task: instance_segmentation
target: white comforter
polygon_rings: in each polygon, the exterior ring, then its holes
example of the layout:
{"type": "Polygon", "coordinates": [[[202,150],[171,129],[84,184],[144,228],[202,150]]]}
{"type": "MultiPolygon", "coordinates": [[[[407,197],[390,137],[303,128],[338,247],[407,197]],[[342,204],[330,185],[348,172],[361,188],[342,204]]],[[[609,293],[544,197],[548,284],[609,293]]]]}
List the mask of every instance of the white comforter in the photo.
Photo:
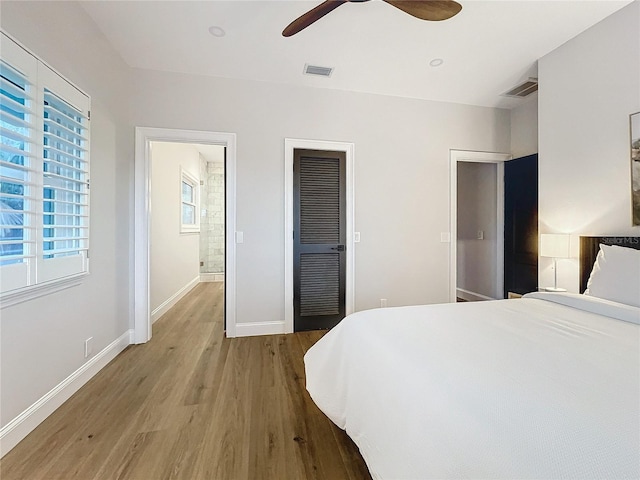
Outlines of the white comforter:
{"type": "Polygon", "coordinates": [[[514,300],[392,308],[365,311],[350,315],[312,347],[305,356],[307,388],[318,407],[356,442],[374,479],[545,479],[640,478],[640,309],[578,295],[536,293],[514,300]]]}

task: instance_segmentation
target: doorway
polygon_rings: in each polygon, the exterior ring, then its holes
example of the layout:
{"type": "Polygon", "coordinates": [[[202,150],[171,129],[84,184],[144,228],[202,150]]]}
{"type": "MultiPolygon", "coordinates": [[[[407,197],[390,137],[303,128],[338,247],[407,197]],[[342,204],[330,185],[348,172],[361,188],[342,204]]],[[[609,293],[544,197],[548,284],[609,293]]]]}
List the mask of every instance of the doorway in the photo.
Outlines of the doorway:
{"type": "Polygon", "coordinates": [[[497,172],[498,164],[490,162],[462,162],[457,162],[457,234],[456,239],[457,261],[457,276],[456,295],[457,301],[478,301],[498,298],[501,294],[497,289],[497,268],[498,260],[497,241],[499,233],[497,204],[498,178],[497,172]]]}
{"type": "Polygon", "coordinates": [[[354,269],[355,271],[354,230],[354,156],[355,147],[353,143],[294,139],[285,139],[285,247],[285,288],[284,293],[285,333],[292,333],[294,329],[294,153],[295,149],[331,152],[343,152],[345,157],[344,163],[345,167],[345,223],[344,246],[344,271],[345,275],[344,288],[344,316],[354,312],[355,294],[354,269]]]}
{"type": "Polygon", "coordinates": [[[201,282],[224,282],[224,258],[225,242],[224,219],[224,163],[226,147],[221,145],[152,141],[150,145],[151,158],[150,205],[151,218],[150,249],[150,306],[152,324],[201,282]]]}
{"type": "Polygon", "coordinates": [[[462,295],[463,300],[483,300],[502,298],[504,279],[503,273],[504,259],[504,162],[510,159],[512,155],[500,153],[450,150],[450,281],[449,296],[450,302],[455,302],[462,295]],[[459,175],[459,164],[469,164],[464,174],[464,182],[461,188],[475,191],[477,195],[491,195],[493,212],[483,213],[485,220],[479,219],[479,211],[472,212],[469,218],[458,203],[459,175]],[[460,288],[459,279],[462,275],[473,276],[480,286],[469,289],[460,288]],[[490,250],[493,260],[491,266],[483,265],[485,259],[478,260],[482,249],[490,250]],[[459,220],[465,224],[459,233],[459,220]],[[488,169],[474,164],[489,164],[488,169]],[[489,280],[483,277],[489,274],[489,280]],[[484,192],[489,188],[492,192],[484,192]],[[478,292],[473,288],[483,290],[478,292]],[[487,218],[494,219],[487,222],[487,218]]]}
{"type": "MultiPolygon", "coordinates": [[[[152,338],[152,320],[150,302],[150,246],[151,224],[150,200],[151,196],[151,142],[170,142],[186,144],[216,145],[224,147],[226,152],[224,210],[225,214],[225,241],[224,280],[225,284],[224,301],[224,316],[227,337],[236,337],[236,251],[235,247],[236,209],[235,189],[236,181],[236,136],[232,133],[225,133],[136,127],[135,180],[134,253],[134,334],[133,343],[144,343],[152,338]]],[[[181,221],[177,215],[174,220],[177,226],[181,221]]],[[[174,188],[181,189],[181,184],[177,183],[174,188]]],[[[199,216],[201,212],[193,212],[199,216]]]]}

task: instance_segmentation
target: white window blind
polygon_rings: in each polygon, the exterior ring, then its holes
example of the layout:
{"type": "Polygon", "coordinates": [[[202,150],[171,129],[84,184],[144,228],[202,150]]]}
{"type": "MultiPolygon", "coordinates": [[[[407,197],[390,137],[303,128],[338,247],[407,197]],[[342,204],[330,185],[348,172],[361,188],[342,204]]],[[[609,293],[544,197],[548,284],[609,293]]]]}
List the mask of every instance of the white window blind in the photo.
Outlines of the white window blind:
{"type": "Polygon", "coordinates": [[[2,33],[2,51],[0,55],[0,175],[2,183],[0,187],[0,291],[4,294],[16,292],[88,272],[89,221],[89,97],[2,33]]]}

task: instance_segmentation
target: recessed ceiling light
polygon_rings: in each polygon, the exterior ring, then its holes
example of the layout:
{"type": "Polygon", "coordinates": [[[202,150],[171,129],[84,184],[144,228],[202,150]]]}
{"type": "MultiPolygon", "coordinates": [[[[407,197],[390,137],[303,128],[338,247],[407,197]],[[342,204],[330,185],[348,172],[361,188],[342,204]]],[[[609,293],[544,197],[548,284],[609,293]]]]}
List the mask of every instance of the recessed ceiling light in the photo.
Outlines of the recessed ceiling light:
{"type": "Polygon", "coordinates": [[[437,67],[441,66],[444,62],[444,60],[440,58],[433,58],[429,63],[430,66],[433,67],[437,67]]]}
{"type": "Polygon", "coordinates": [[[208,29],[210,34],[216,37],[224,37],[226,33],[221,27],[217,26],[212,26],[208,29]]]}

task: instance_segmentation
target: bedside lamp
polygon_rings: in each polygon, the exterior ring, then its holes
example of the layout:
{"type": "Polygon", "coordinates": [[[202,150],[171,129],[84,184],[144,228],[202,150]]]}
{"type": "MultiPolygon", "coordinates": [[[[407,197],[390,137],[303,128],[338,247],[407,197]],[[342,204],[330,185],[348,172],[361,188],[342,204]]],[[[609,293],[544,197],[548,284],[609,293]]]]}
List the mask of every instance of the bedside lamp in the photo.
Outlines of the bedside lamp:
{"type": "Polygon", "coordinates": [[[545,287],[543,290],[553,292],[565,292],[566,289],[557,287],[557,258],[570,258],[570,235],[564,234],[541,234],[540,241],[540,256],[545,257],[552,257],[554,262],[554,287],[545,287]]]}

